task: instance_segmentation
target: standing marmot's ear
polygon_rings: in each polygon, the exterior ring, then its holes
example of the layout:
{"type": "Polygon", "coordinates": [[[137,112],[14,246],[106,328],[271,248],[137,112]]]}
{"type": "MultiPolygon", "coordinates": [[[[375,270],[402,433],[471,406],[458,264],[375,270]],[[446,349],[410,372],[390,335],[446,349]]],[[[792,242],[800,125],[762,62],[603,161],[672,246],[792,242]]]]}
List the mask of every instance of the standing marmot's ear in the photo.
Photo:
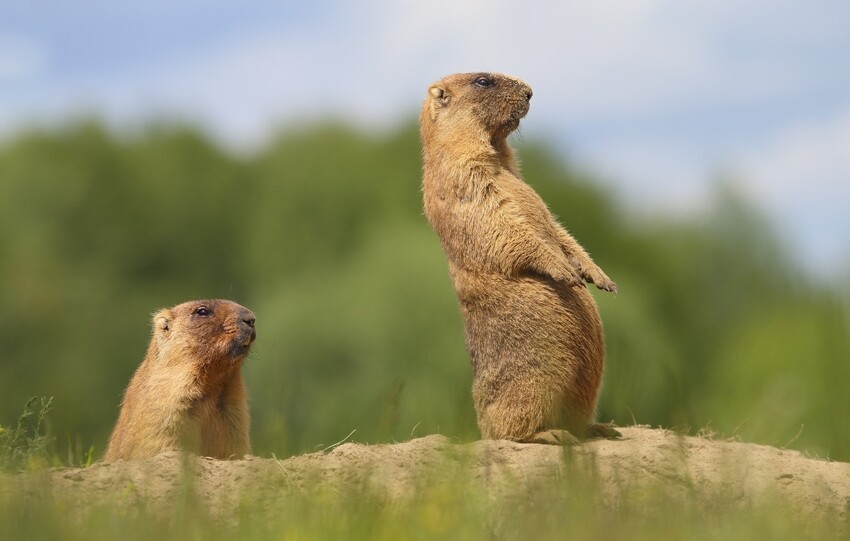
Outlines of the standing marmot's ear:
{"type": "Polygon", "coordinates": [[[446,89],[438,85],[434,85],[429,88],[429,94],[432,98],[430,107],[431,119],[435,121],[438,109],[447,105],[450,101],[451,97],[446,90],[446,89]]]}

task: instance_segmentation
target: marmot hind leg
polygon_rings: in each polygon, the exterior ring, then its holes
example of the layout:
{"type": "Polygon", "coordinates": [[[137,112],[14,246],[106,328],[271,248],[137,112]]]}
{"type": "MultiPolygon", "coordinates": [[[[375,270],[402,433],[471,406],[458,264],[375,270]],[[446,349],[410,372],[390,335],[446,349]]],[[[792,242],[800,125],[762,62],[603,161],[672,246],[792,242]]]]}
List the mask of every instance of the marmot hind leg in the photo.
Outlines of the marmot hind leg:
{"type": "Polygon", "coordinates": [[[556,445],[574,445],[579,443],[583,440],[594,439],[621,439],[623,435],[609,424],[594,423],[587,426],[583,434],[573,435],[570,431],[563,429],[553,429],[537,432],[527,439],[520,440],[520,442],[556,445]]]}
{"type": "Polygon", "coordinates": [[[550,429],[533,434],[530,438],[520,441],[524,443],[531,443],[555,445],[567,446],[574,445],[579,443],[579,439],[565,429],[550,429]]]}
{"type": "Polygon", "coordinates": [[[609,424],[599,423],[593,423],[588,425],[585,431],[584,439],[622,439],[622,434],[609,424]]]}

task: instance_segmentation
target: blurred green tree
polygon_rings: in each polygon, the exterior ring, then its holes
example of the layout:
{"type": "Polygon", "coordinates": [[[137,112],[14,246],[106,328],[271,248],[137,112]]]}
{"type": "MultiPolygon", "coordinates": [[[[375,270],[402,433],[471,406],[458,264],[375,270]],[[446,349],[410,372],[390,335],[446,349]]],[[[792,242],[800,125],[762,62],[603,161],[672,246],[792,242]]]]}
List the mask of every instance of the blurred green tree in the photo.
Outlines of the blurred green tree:
{"type": "MultiPolygon", "coordinates": [[[[421,214],[419,141],[414,123],[382,135],[362,133],[332,121],[284,132],[254,156],[229,155],[193,127],[158,123],[133,136],[112,134],[95,121],[81,121],[56,130],[24,132],[0,144],[0,370],[0,424],[10,424],[29,395],[53,395],[55,406],[50,418],[58,444],[78,439],[102,449],[117,414],[120,395],[145,351],[152,311],[193,298],[226,296],[252,308],[258,316],[259,339],[245,369],[252,400],[255,452],[283,455],[334,443],[355,429],[358,441],[391,441],[438,431],[467,440],[477,436],[469,389],[471,377],[460,318],[439,243],[421,214]]],[[[619,295],[596,294],[606,328],[608,367],[600,408],[601,419],[699,428],[708,425],[722,433],[773,444],[792,443],[835,458],[850,459],[850,422],[839,414],[850,406],[841,384],[848,379],[850,348],[847,290],[815,284],[793,266],[766,220],[724,180],[719,182],[708,212],[686,217],[643,217],[629,213],[591,176],[568,167],[545,147],[531,142],[520,149],[525,175],[573,234],[620,285],[619,295]]]]}

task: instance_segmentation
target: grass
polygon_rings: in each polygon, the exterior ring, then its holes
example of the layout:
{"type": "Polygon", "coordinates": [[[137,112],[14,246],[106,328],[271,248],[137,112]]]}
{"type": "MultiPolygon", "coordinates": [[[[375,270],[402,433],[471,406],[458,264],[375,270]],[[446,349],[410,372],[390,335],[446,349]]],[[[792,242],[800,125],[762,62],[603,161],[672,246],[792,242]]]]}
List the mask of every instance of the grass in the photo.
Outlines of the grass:
{"type": "Polygon", "coordinates": [[[0,501],[0,538],[5,540],[28,539],[59,539],[186,540],[389,540],[592,539],[643,540],[683,539],[710,540],[763,539],[829,539],[837,537],[836,523],[800,523],[777,507],[742,508],[734,502],[718,500],[705,507],[694,499],[677,499],[661,493],[626,494],[620,504],[613,506],[603,504],[599,494],[586,481],[562,480],[543,486],[528,487],[493,498],[481,493],[470,479],[424,484],[411,498],[397,502],[364,487],[315,487],[271,501],[247,501],[226,516],[210,514],[193,490],[180,491],[169,504],[170,512],[161,515],[142,504],[120,501],[96,504],[67,497],[55,500],[48,487],[40,487],[21,499],[7,493],[0,501]]]}
{"type": "Polygon", "coordinates": [[[51,437],[47,435],[45,422],[47,415],[53,407],[53,397],[32,397],[27,402],[15,425],[7,427],[0,426],[0,472],[36,470],[47,466],[50,462],[48,446],[52,441],[51,437]]]}
{"type": "MultiPolygon", "coordinates": [[[[135,540],[388,540],[595,539],[642,540],[832,539],[846,536],[847,524],[839,517],[816,521],[803,519],[771,500],[748,504],[733,494],[720,493],[708,498],[686,483],[662,483],[656,487],[625,483],[610,485],[596,478],[593,459],[576,460],[565,448],[563,469],[559,475],[524,478],[505,476],[498,480],[475,478],[468,473],[476,457],[463,454],[462,447],[446,449],[447,463],[455,466],[432,465],[403,497],[393,497],[364,476],[364,482],[328,483],[288,471],[286,461],[278,461],[271,474],[254,479],[238,501],[223,505],[232,490],[226,485],[216,486],[214,493],[195,479],[196,462],[186,457],[181,467],[145,472],[151,478],[140,482],[138,477],[115,477],[104,493],[103,479],[89,480],[87,490],[60,489],[61,480],[36,471],[52,462],[46,454],[50,438],[45,432],[45,418],[53,401],[39,398],[29,400],[15,427],[3,427],[0,438],[5,474],[0,475],[0,539],[135,540]],[[152,497],[150,479],[168,480],[176,477],[176,489],[152,497]]],[[[58,474],[63,477],[77,475],[72,468],[58,474]]],[[[149,467],[162,463],[154,461],[144,464],[149,467]]]]}

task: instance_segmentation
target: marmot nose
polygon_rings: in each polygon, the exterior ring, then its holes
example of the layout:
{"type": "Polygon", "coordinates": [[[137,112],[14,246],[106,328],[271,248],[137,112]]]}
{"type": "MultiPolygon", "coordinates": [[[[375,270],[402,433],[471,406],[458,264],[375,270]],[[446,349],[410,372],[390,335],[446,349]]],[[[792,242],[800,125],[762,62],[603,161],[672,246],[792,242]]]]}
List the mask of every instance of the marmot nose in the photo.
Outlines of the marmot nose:
{"type": "Polygon", "coordinates": [[[532,98],[533,93],[531,89],[529,87],[526,91],[526,94],[525,94],[528,101],[532,98]]]}
{"type": "Polygon", "coordinates": [[[242,321],[248,325],[249,327],[254,328],[256,319],[255,315],[251,311],[243,312],[241,317],[242,321]]]}

